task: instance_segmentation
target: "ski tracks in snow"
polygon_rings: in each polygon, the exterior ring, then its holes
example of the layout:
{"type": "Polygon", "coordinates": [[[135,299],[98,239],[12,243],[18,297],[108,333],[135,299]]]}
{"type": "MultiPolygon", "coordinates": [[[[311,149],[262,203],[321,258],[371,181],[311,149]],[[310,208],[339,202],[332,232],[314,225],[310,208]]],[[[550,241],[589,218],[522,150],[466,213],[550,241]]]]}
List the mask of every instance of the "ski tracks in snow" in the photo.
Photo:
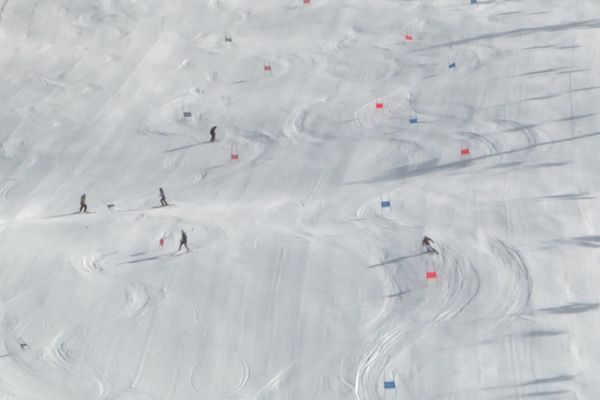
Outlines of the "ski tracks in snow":
{"type": "Polygon", "coordinates": [[[499,297],[505,299],[505,301],[498,303],[504,305],[497,314],[513,320],[522,316],[527,310],[530,300],[533,288],[533,282],[529,273],[529,269],[525,260],[518,250],[504,241],[498,239],[491,241],[491,247],[493,252],[504,267],[504,280],[499,279],[495,282],[502,283],[499,291],[502,295],[499,297]]]}
{"type": "Polygon", "coordinates": [[[403,371],[396,376],[397,394],[412,399],[411,378],[408,372],[411,368],[402,365],[402,354],[406,354],[416,341],[431,331],[441,331],[459,325],[474,324],[482,336],[494,341],[498,336],[498,332],[505,332],[527,312],[532,290],[532,282],[525,259],[516,248],[499,239],[489,239],[487,243],[490,251],[494,258],[492,265],[480,265],[469,259],[470,252],[451,244],[441,245],[439,257],[426,255],[421,258],[408,257],[392,263],[381,264],[389,285],[402,293],[401,300],[395,301],[386,300],[380,314],[369,326],[370,336],[369,344],[358,365],[355,382],[355,394],[358,399],[377,399],[382,395],[383,375],[391,369],[403,371]],[[415,259],[420,266],[432,262],[438,275],[437,280],[426,283],[423,268],[415,272],[406,272],[415,268],[415,259]],[[489,309],[485,304],[494,304],[493,309],[489,309]],[[398,306],[402,315],[398,316],[398,306]]]}
{"type": "Polygon", "coordinates": [[[44,362],[43,367],[52,371],[52,374],[69,375],[79,383],[79,390],[85,391],[87,397],[94,393],[97,398],[103,398],[107,393],[110,387],[107,377],[96,370],[86,363],[87,353],[90,349],[86,345],[86,338],[87,334],[82,335],[77,333],[77,329],[62,331],[55,335],[45,347],[39,351],[39,360],[44,362]]]}
{"type": "Polygon", "coordinates": [[[238,395],[247,383],[251,373],[249,364],[240,354],[226,351],[222,351],[218,353],[213,353],[199,359],[191,370],[189,380],[190,385],[198,395],[210,398],[232,397],[238,395]],[[215,366],[224,365],[229,367],[220,369],[215,366]],[[230,371],[224,375],[219,372],[225,370],[230,371]]]}
{"type": "Polygon", "coordinates": [[[122,311],[124,315],[130,318],[138,319],[144,315],[150,306],[152,299],[147,287],[138,283],[130,283],[125,290],[125,305],[122,311]]]}
{"type": "Polygon", "coordinates": [[[104,274],[104,268],[101,259],[99,260],[94,254],[89,256],[83,256],[79,262],[75,262],[74,264],[77,269],[84,274],[104,274]]]}
{"type": "Polygon", "coordinates": [[[18,184],[18,180],[16,179],[7,179],[0,183],[0,202],[2,203],[6,203],[8,199],[10,193],[18,184]]]}
{"type": "MultiPolygon", "coordinates": [[[[144,344],[138,365],[132,379],[131,388],[134,389],[137,387],[142,375],[145,364],[152,344],[155,331],[154,329],[156,316],[160,312],[159,308],[154,308],[152,312],[151,316],[145,336],[144,344]]],[[[177,271],[182,266],[176,265],[171,267],[167,277],[162,286],[161,293],[166,293],[170,286],[177,271]]],[[[149,302],[144,302],[142,307],[137,310],[142,310],[149,302]]],[[[139,311],[138,313],[134,313],[134,315],[139,315],[139,311]]]]}
{"type": "MultiPolygon", "coordinates": [[[[443,255],[439,264],[437,268],[438,278],[436,282],[409,287],[403,303],[409,304],[409,308],[402,310],[408,314],[398,320],[396,311],[390,308],[387,315],[381,317],[381,321],[373,326],[373,337],[370,342],[370,349],[362,356],[357,369],[355,388],[355,394],[358,400],[377,399],[382,395],[381,389],[385,372],[394,365],[394,358],[411,346],[412,342],[429,330],[436,328],[458,316],[474,301],[480,290],[480,278],[476,269],[464,255],[451,247],[441,249],[443,255]]],[[[407,378],[397,381],[397,393],[412,399],[410,386],[407,378]]],[[[398,277],[390,276],[389,281],[395,281],[398,277]]],[[[389,271],[385,274],[395,274],[389,271]]]]}
{"type": "Polygon", "coordinates": [[[87,256],[83,256],[79,262],[73,262],[75,269],[83,275],[94,278],[95,277],[104,279],[101,283],[105,283],[109,285],[122,288],[123,296],[123,301],[115,312],[117,316],[121,315],[127,318],[134,319],[138,319],[143,316],[151,305],[156,304],[164,297],[164,293],[157,289],[152,290],[152,288],[137,282],[123,282],[113,277],[110,273],[106,274],[105,258],[112,254],[103,256],[91,255],[87,256]]]}

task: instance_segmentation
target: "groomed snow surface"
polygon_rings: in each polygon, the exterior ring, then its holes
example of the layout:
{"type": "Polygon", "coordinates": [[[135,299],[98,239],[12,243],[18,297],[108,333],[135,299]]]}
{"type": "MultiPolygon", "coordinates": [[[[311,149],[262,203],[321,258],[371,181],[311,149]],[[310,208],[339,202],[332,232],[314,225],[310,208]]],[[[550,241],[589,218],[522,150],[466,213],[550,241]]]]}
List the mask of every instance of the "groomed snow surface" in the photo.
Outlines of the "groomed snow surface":
{"type": "Polygon", "coordinates": [[[599,292],[599,200],[600,1],[596,0],[490,0],[471,5],[468,0],[283,0],[2,0],[0,6],[0,338],[0,400],[235,400],[352,399],[375,400],[600,399],[599,292]],[[431,236],[440,255],[426,254],[420,245],[423,235],[431,236]],[[188,233],[190,252],[177,252],[181,228],[188,233]],[[86,193],[90,214],[77,214],[80,194],[86,193]],[[159,208],[158,188],[163,187],[171,206],[159,208]],[[217,125],[217,143],[208,143],[208,129],[217,125]]]}

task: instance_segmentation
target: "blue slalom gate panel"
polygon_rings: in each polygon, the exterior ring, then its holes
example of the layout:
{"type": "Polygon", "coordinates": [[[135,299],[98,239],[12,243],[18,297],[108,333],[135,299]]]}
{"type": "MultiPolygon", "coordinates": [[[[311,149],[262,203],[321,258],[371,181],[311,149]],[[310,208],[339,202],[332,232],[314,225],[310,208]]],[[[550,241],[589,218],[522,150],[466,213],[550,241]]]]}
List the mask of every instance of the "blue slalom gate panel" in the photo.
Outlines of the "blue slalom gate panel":
{"type": "Polygon", "coordinates": [[[384,208],[390,208],[391,206],[391,201],[387,200],[388,201],[381,201],[381,207],[384,208]]]}
{"type": "Polygon", "coordinates": [[[395,381],[384,381],[384,389],[394,389],[396,388],[395,381]]]}
{"type": "Polygon", "coordinates": [[[470,0],[470,3],[473,4],[477,4],[477,0],[470,0]]]}
{"type": "Polygon", "coordinates": [[[192,115],[192,113],[188,111],[184,111],[183,114],[184,117],[191,117],[192,115]]]}
{"type": "Polygon", "coordinates": [[[409,122],[411,123],[409,124],[414,124],[418,123],[418,118],[416,117],[410,117],[409,122]]]}
{"type": "Polygon", "coordinates": [[[456,68],[456,64],[457,63],[453,62],[449,64],[448,68],[451,69],[456,68]]]}

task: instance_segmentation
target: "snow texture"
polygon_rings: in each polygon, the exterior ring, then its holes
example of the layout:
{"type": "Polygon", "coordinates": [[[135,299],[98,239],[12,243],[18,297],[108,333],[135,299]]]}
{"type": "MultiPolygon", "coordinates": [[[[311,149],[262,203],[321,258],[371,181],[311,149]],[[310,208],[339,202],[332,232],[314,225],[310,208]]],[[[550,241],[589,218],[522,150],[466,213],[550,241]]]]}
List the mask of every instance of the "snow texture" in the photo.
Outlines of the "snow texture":
{"type": "Polygon", "coordinates": [[[316,399],[459,400],[524,399],[580,400],[600,398],[599,294],[600,218],[599,191],[600,1],[596,0],[419,0],[168,0],[0,0],[0,316],[0,400],[316,399]],[[181,229],[188,233],[190,251],[177,251],[181,229]],[[423,251],[422,236],[430,235],[439,254],[423,251]],[[90,214],[78,214],[80,194],[86,193],[90,214]],[[159,208],[159,186],[164,189],[171,206],[159,208]],[[209,143],[209,128],[217,126],[216,143],[209,143]]]}

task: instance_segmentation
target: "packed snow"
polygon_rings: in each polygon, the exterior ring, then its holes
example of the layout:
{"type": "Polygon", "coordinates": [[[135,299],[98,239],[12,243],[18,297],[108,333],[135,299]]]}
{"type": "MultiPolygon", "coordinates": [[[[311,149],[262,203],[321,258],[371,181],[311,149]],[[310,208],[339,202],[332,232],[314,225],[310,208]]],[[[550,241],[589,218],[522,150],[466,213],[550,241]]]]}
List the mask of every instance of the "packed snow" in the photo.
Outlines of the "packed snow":
{"type": "Polygon", "coordinates": [[[600,72],[600,0],[527,0],[333,0],[1,0],[0,5],[0,167],[0,400],[209,400],[358,399],[469,400],[508,399],[595,400],[600,398],[599,289],[600,233],[594,228],[599,218],[600,72]],[[424,250],[421,239],[429,235],[438,254],[424,250]],[[189,250],[179,249],[181,230],[187,233],[189,250]],[[79,198],[86,193],[88,213],[79,213],[79,198]],[[159,188],[163,188],[169,205],[160,207],[159,188]],[[216,126],[216,142],[209,142],[212,126],[216,126]]]}

